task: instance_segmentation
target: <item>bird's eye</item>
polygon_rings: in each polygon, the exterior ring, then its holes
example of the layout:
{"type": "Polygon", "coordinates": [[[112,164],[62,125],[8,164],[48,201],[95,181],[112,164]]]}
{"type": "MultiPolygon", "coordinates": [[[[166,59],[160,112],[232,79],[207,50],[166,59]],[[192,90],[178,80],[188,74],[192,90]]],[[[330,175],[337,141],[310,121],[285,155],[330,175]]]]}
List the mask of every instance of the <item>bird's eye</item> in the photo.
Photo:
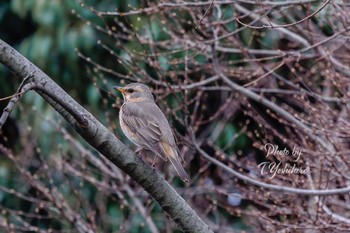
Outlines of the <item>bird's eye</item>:
{"type": "Polygon", "coordinates": [[[133,93],[134,91],[135,90],[131,88],[127,90],[129,93],[133,93]]]}

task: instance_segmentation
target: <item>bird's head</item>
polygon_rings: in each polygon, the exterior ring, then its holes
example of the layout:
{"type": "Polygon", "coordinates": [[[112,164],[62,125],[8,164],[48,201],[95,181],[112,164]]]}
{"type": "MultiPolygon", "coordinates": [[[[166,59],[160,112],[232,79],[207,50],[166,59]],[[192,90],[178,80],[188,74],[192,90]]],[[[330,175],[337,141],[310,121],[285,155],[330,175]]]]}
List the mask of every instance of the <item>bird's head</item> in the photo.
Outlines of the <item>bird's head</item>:
{"type": "Polygon", "coordinates": [[[116,86],[113,88],[119,91],[123,94],[124,101],[135,102],[150,101],[148,100],[154,101],[153,95],[152,94],[150,90],[146,85],[139,83],[131,83],[124,87],[116,86]]]}

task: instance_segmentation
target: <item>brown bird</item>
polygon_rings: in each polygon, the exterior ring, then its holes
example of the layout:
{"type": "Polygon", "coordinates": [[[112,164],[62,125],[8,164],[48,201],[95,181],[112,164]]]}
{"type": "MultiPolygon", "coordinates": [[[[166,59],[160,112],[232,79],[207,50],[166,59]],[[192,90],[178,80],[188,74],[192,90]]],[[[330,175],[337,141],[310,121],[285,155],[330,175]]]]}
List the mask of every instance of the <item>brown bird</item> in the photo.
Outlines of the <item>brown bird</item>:
{"type": "Polygon", "coordinates": [[[181,160],[172,130],[169,123],[161,110],[156,104],[150,90],[146,85],[138,83],[132,83],[124,87],[113,87],[123,94],[124,102],[119,113],[119,119],[122,130],[129,140],[138,146],[143,149],[152,151],[155,155],[165,160],[169,159],[172,164],[179,175],[185,182],[188,182],[188,177],[184,169],[181,164],[181,160]]]}

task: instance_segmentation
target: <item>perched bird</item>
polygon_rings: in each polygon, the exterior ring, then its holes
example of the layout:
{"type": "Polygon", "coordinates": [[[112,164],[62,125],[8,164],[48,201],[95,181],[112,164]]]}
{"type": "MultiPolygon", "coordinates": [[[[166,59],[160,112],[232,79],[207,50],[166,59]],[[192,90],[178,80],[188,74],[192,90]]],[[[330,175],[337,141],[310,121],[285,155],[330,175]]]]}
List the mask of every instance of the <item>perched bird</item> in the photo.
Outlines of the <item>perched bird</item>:
{"type": "Polygon", "coordinates": [[[113,88],[123,93],[124,102],[119,113],[119,119],[122,130],[129,140],[138,146],[143,149],[152,151],[155,155],[165,160],[169,159],[172,164],[179,175],[185,182],[188,182],[188,177],[184,169],[181,164],[181,159],[170,124],[161,110],[156,104],[150,90],[146,85],[138,83],[132,83],[124,87],[117,86],[113,88]]]}

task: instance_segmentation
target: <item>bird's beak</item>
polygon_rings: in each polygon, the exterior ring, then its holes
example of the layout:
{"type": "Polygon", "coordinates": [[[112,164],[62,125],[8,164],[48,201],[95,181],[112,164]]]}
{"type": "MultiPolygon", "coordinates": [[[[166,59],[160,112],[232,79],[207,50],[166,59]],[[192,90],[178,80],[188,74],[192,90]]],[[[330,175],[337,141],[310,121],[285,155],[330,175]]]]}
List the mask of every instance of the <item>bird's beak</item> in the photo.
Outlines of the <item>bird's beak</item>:
{"type": "Polygon", "coordinates": [[[121,91],[119,92],[123,93],[126,91],[122,88],[124,87],[117,86],[112,87],[116,90],[121,91]]]}

